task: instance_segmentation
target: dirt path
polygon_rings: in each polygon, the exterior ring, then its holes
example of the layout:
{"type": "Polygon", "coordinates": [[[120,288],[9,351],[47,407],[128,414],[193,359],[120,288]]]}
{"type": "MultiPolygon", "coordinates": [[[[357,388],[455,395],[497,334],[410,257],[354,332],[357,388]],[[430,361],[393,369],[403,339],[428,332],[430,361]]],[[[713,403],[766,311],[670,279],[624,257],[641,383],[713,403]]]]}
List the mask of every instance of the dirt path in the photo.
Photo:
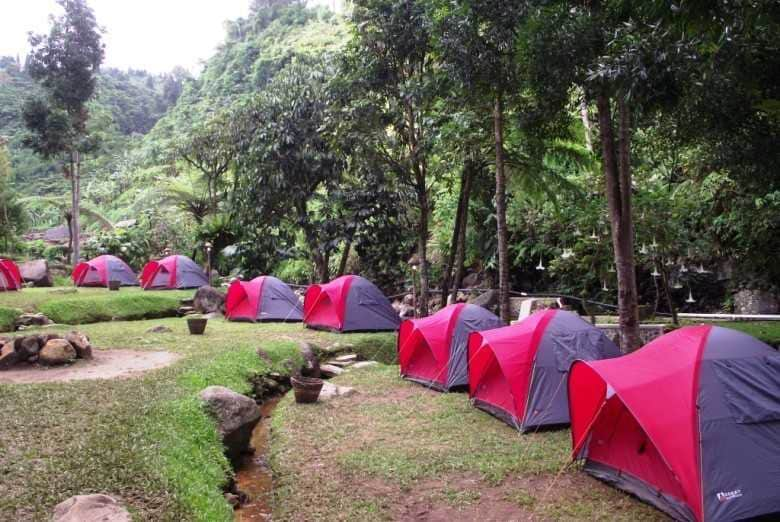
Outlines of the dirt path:
{"type": "Polygon", "coordinates": [[[17,384],[61,382],[80,380],[109,379],[126,378],[136,376],[150,370],[161,368],[171,365],[181,357],[179,354],[163,351],[139,351],[119,349],[94,350],[92,360],[79,360],[75,363],[67,366],[51,368],[35,365],[22,364],[11,370],[0,372],[0,384],[17,384]]]}

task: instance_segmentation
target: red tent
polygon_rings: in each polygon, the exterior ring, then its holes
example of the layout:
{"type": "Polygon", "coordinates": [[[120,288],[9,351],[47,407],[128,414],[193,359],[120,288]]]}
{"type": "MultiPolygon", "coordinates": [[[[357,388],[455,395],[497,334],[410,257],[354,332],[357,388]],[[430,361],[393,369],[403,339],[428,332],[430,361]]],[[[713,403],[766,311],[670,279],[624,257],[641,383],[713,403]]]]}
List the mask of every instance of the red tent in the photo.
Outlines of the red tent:
{"type": "Polygon", "coordinates": [[[10,291],[21,290],[23,282],[21,274],[17,265],[12,260],[0,258],[0,292],[5,291],[10,291]]]}
{"type": "Polygon", "coordinates": [[[584,469],[593,475],[633,494],[680,520],[717,521],[744,519],[780,511],[780,355],[767,345],[748,335],[729,329],[705,325],[681,328],[655,340],[636,352],[616,359],[574,363],[568,379],[574,456],[585,461],[584,469]]]}
{"type": "Polygon", "coordinates": [[[80,263],[75,267],[72,274],[72,278],[76,286],[91,287],[108,287],[110,281],[119,281],[121,286],[135,286],[138,284],[136,275],[130,267],[122,260],[117,257],[110,255],[102,255],[92,260],[80,263]]]}
{"type": "Polygon", "coordinates": [[[524,432],[535,427],[568,424],[569,418],[566,379],[571,363],[577,359],[594,360],[621,356],[620,351],[602,331],[580,318],[577,314],[563,310],[551,309],[537,312],[517,324],[493,330],[472,333],[469,338],[469,393],[475,406],[488,412],[524,432]]]}
{"type": "Polygon", "coordinates": [[[467,350],[468,336],[471,332],[497,328],[503,325],[499,318],[483,307],[471,304],[457,303],[446,307],[426,318],[405,320],[401,325],[398,338],[398,353],[401,375],[408,379],[442,391],[468,384],[468,371],[467,350]]]}
{"type": "Polygon", "coordinates": [[[344,275],[326,284],[311,285],[306,291],[304,303],[304,321],[307,327],[342,332],[371,331],[394,331],[398,329],[400,319],[387,298],[373,283],[359,276],[353,275],[344,275]]]}
{"type": "Polygon", "coordinates": [[[301,321],[303,317],[299,299],[287,284],[272,276],[262,276],[249,281],[233,281],[228,290],[225,302],[225,317],[232,321],[301,321]]]}
{"type": "Polygon", "coordinates": [[[144,266],[141,276],[141,285],[144,290],[155,289],[178,289],[197,288],[208,285],[208,278],[204,271],[191,259],[185,256],[173,255],[156,261],[151,261],[144,266]]]}

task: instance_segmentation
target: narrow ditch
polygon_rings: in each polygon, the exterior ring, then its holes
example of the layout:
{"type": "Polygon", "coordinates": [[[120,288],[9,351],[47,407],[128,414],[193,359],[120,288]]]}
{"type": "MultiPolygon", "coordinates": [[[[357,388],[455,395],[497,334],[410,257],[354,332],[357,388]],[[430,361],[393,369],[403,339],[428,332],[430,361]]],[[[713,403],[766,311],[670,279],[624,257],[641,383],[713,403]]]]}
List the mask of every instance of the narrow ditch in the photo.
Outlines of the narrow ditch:
{"type": "Polygon", "coordinates": [[[283,396],[277,396],[266,400],[260,405],[262,418],[253,430],[250,444],[254,452],[243,455],[235,473],[235,487],[239,491],[242,502],[234,512],[234,520],[238,522],[261,521],[269,520],[272,514],[271,499],[273,491],[273,476],[268,460],[268,455],[270,448],[270,433],[271,415],[283,396]]]}

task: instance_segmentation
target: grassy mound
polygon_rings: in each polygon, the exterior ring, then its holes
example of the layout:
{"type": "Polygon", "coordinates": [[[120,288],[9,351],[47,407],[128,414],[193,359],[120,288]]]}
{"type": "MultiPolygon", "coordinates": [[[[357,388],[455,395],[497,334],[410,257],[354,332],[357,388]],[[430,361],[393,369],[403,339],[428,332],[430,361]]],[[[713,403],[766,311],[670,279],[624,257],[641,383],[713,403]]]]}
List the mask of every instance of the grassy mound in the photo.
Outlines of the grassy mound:
{"type": "MultiPolygon", "coordinates": [[[[241,393],[250,393],[249,378],[256,373],[282,369],[284,360],[299,358],[296,342],[279,338],[300,332],[300,325],[250,325],[211,320],[204,336],[188,336],[186,322],[178,318],[149,321],[117,322],[86,325],[78,328],[89,335],[97,347],[118,346],[178,352],[184,356],[180,362],[137,378],[22,385],[0,385],[0,417],[9,420],[0,424],[0,491],[0,520],[49,520],[54,505],[71,496],[88,492],[103,492],[121,498],[138,520],[233,521],[233,511],[221,494],[229,469],[213,420],[203,410],[196,394],[209,385],[223,385],[241,393]],[[147,334],[145,330],[158,325],[169,326],[173,333],[147,334]],[[261,346],[272,360],[259,359],[255,351],[261,346]]],[[[55,327],[53,331],[67,331],[68,327],[55,327]]]]}
{"type": "Polygon", "coordinates": [[[19,309],[0,306],[0,332],[8,332],[14,330],[14,320],[23,312],[19,309]]]}
{"type": "Polygon", "coordinates": [[[105,294],[88,297],[65,297],[51,300],[38,306],[38,310],[50,318],[53,322],[64,324],[84,324],[116,320],[134,320],[167,317],[175,316],[179,305],[179,299],[172,296],[135,293],[121,294],[105,294]]]}

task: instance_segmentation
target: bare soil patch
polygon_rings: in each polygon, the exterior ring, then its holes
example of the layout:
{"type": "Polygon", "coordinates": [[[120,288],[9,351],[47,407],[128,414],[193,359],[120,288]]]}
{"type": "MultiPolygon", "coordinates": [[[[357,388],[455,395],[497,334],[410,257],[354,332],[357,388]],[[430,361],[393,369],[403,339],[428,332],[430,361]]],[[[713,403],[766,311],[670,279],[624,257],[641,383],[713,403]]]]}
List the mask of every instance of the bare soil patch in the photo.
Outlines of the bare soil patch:
{"type": "Polygon", "coordinates": [[[0,384],[26,384],[35,383],[66,382],[79,380],[116,379],[134,377],[148,371],[165,367],[171,365],[180,358],[180,354],[164,351],[139,351],[124,349],[112,349],[110,350],[94,350],[92,359],[86,360],[79,360],[75,363],[67,366],[57,367],[50,367],[22,364],[12,369],[0,372],[0,384]]]}

